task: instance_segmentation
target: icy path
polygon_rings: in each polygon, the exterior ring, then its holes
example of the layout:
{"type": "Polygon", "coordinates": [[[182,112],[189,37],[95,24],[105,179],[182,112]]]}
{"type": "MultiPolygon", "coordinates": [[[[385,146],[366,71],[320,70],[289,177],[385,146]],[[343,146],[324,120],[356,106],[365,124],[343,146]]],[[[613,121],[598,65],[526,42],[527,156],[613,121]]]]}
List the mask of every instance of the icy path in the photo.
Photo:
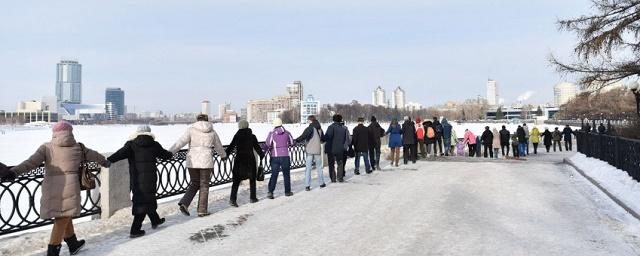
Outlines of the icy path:
{"type": "MultiPolygon", "coordinates": [[[[343,184],[331,184],[326,188],[304,192],[299,180],[295,182],[295,195],[289,198],[282,196],[282,184],[278,185],[275,200],[262,199],[258,204],[248,204],[246,190],[240,194],[240,208],[225,208],[226,196],[211,207],[221,210],[206,218],[198,218],[170,215],[168,227],[153,232],[145,223],[149,235],[133,240],[126,239],[126,224],[118,231],[92,238],[82,255],[640,255],[640,223],[624,212],[571,168],[559,163],[564,155],[557,154],[550,157],[533,157],[527,161],[482,162],[477,159],[461,162],[444,161],[426,162],[353,177],[343,184]]],[[[228,190],[219,191],[220,199],[227,195],[228,190]]],[[[258,189],[264,197],[264,186],[258,189]]]]}

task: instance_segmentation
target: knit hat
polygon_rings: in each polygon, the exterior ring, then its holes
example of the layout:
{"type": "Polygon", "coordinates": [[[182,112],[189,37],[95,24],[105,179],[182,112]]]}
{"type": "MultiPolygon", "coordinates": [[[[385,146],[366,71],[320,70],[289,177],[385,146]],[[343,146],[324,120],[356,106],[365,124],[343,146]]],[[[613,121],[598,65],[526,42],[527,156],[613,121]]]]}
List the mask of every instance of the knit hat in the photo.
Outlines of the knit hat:
{"type": "Polygon", "coordinates": [[[149,133],[151,132],[151,128],[147,125],[141,125],[137,127],[136,133],[149,133]]]}
{"type": "Polygon", "coordinates": [[[239,129],[244,129],[249,128],[249,124],[248,121],[244,120],[240,120],[242,121],[239,121],[238,125],[239,129]]]}
{"type": "Polygon", "coordinates": [[[279,118],[275,118],[273,121],[273,126],[275,127],[282,126],[282,120],[279,118]]]}
{"type": "Polygon", "coordinates": [[[52,127],[52,131],[55,133],[63,131],[73,131],[73,129],[72,125],[68,122],[63,120],[63,121],[58,122],[52,127]]]}
{"type": "Polygon", "coordinates": [[[404,121],[410,121],[410,118],[407,116],[405,116],[404,119],[404,121]]]}

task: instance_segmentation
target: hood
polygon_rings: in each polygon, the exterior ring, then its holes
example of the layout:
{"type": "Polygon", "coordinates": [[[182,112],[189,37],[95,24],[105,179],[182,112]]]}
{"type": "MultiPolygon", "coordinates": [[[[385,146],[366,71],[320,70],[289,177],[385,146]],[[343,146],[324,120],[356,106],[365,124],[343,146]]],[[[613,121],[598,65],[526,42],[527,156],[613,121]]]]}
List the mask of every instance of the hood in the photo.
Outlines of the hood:
{"type": "Polygon", "coordinates": [[[283,128],[285,127],[279,126],[275,128],[274,127],[273,133],[274,133],[278,135],[282,135],[286,133],[286,130],[283,128]]]}
{"type": "Polygon", "coordinates": [[[316,120],[317,121],[313,121],[310,125],[312,127],[317,129],[321,129],[321,127],[320,123],[316,120]]]}
{"type": "Polygon", "coordinates": [[[128,139],[128,141],[134,141],[138,136],[145,135],[151,137],[153,139],[155,139],[155,137],[153,133],[149,132],[137,132],[132,134],[131,134],[128,139]]]}
{"type": "Polygon", "coordinates": [[[142,133],[139,135],[131,141],[135,144],[142,147],[147,147],[153,145],[155,141],[153,135],[151,134],[144,134],[142,133]]]}
{"type": "Polygon", "coordinates": [[[492,132],[494,133],[498,133],[498,130],[495,128],[493,128],[492,132]]]}
{"type": "Polygon", "coordinates": [[[446,118],[443,118],[442,122],[440,123],[444,126],[448,126],[449,124],[446,118]]]}
{"type": "Polygon", "coordinates": [[[213,131],[213,127],[212,123],[205,121],[199,121],[195,123],[191,125],[191,127],[203,133],[209,133],[213,131]]]}
{"type": "Polygon", "coordinates": [[[51,141],[53,145],[63,147],[68,147],[76,145],[76,141],[72,132],[73,131],[61,131],[53,133],[51,141]]]}

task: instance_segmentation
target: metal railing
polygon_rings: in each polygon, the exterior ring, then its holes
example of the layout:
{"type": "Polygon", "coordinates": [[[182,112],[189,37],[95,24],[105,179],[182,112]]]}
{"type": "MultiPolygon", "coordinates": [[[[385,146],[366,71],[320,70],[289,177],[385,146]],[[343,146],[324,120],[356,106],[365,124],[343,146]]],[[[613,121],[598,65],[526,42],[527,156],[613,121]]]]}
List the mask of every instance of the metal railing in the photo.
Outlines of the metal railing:
{"type": "MultiPolygon", "coordinates": [[[[44,166],[41,166],[28,173],[21,175],[12,181],[0,182],[0,236],[8,234],[27,230],[48,225],[53,223],[53,219],[40,220],[39,205],[41,194],[41,189],[45,171],[44,166]],[[13,205],[7,206],[6,202],[11,202],[13,205]]],[[[180,150],[171,160],[158,160],[157,164],[158,170],[158,178],[156,195],[158,199],[165,198],[185,193],[188,187],[190,180],[186,166],[187,150],[180,150]]],[[[74,218],[86,217],[101,213],[99,185],[100,167],[95,163],[89,163],[91,171],[96,177],[98,188],[90,191],[81,191],[81,197],[82,207],[80,215],[74,218]]],[[[232,182],[232,170],[235,153],[231,154],[227,159],[223,160],[214,152],[213,156],[214,164],[213,172],[209,183],[211,187],[232,182]]],[[[306,163],[305,159],[306,155],[304,144],[296,144],[289,148],[291,160],[291,169],[303,168],[306,163]]],[[[271,173],[269,153],[263,160],[265,174],[271,173]]],[[[264,141],[259,144],[264,147],[264,141]]]]}
{"type": "Polygon", "coordinates": [[[588,157],[596,158],[606,162],[617,168],[626,171],[635,181],[640,181],[640,140],[631,139],[615,136],[593,133],[588,133],[580,131],[576,132],[577,148],[578,152],[585,154],[588,157]]]}

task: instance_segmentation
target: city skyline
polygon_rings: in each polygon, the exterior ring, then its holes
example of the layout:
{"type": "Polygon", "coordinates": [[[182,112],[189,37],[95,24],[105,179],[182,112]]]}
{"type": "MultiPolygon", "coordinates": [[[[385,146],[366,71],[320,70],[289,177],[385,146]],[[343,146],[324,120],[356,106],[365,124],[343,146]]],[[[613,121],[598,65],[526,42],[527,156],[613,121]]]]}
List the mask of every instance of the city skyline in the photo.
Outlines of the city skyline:
{"type": "Polygon", "coordinates": [[[590,6],[584,1],[538,1],[534,3],[514,3],[510,1],[484,1],[480,3],[411,1],[400,5],[388,2],[370,1],[277,4],[271,5],[253,1],[247,6],[237,3],[207,3],[196,1],[178,5],[167,2],[125,2],[61,4],[45,3],[39,8],[31,8],[29,1],[8,3],[0,19],[5,25],[0,30],[5,37],[0,43],[3,49],[13,49],[0,52],[2,58],[16,61],[0,63],[0,69],[8,74],[0,77],[0,86],[24,88],[0,96],[0,109],[11,110],[16,102],[56,94],[52,88],[56,78],[51,66],[67,56],[82,63],[82,102],[101,103],[105,87],[117,86],[126,91],[129,108],[138,111],[196,112],[202,99],[208,99],[215,104],[230,101],[235,109],[240,109],[250,99],[266,98],[293,79],[305,81],[307,92],[327,103],[368,102],[372,88],[379,84],[400,85],[408,92],[407,98],[427,106],[441,104],[448,100],[460,101],[484,94],[484,83],[488,76],[500,81],[500,95],[507,105],[532,87],[536,92],[529,101],[538,103],[553,102],[553,86],[559,82],[576,80],[558,75],[548,63],[548,55],[553,52],[561,57],[570,55],[574,40],[572,35],[557,31],[556,19],[584,13],[590,6]],[[75,40],[54,40],[64,32],[80,36],[75,40]],[[69,9],[70,15],[62,18],[55,14],[58,9],[69,9]],[[210,23],[221,24],[208,31],[210,23]],[[127,10],[144,10],[135,15],[127,10]],[[163,96],[172,98],[160,103],[163,96]],[[293,33],[296,39],[288,40],[293,33]],[[438,24],[448,24],[446,29],[438,24]]]}

